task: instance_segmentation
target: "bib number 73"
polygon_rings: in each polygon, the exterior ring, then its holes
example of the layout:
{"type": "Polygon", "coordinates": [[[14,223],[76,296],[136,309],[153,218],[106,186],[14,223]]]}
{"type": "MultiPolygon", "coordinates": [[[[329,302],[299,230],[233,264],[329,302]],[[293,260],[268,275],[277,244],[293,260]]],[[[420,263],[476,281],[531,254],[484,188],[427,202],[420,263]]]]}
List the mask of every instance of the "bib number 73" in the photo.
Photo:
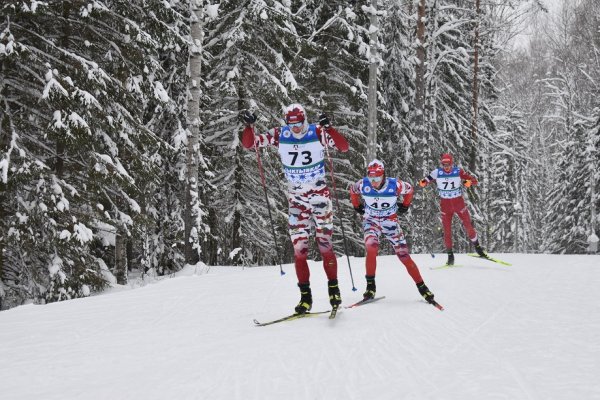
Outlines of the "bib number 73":
{"type": "Polygon", "coordinates": [[[296,161],[298,161],[304,166],[309,165],[313,163],[311,151],[303,151],[301,152],[288,152],[288,154],[292,156],[291,165],[294,166],[296,165],[296,161]],[[299,161],[298,158],[299,156],[301,156],[299,161]]]}

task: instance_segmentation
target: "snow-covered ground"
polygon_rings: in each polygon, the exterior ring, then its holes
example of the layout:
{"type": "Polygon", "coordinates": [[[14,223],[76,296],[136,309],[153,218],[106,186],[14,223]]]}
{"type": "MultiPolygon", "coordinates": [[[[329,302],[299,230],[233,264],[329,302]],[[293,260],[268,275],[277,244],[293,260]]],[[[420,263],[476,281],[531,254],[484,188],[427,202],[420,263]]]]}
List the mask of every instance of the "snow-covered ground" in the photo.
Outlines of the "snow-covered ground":
{"type": "MultiPolygon", "coordinates": [[[[504,254],[495,255],[514,264],[510,268],[458,254],[459,268],[430,271],[429,267],[444,263],[441,256],[413,255],[435,297],[446,309],[441,312],[421,300],[403,265],[393,256],[378,257],[377,293],[387,298],[374,304],[342,311],[334,321],[321,316],[256,328],[251,320],[270,320],[290,313],[299,298],[292,265],[284,265],[287,275],[280,276],[278,267],[249,268],[212,268],[205,274],[195,275],[188,270],[178,276],[131,290],[114,290],[98,296],[42,306],[27,305],[0,313],[0,398],[8,400],[123,399],[228,399],[313,399],[317,400],[356,399],[448,399],[465,400],[500,399],[581,400],[600,399],[600,256],[572,256],[504,254]]],[[[364,288],[364,258],[351,258],[357,291],[353,293],[346,258],[338,259],[342,297],[346,305],[359,299],[364,288]]],[[[325,277],[320,264],[311,263],[314,311],[328,309],[325,277]]]]}

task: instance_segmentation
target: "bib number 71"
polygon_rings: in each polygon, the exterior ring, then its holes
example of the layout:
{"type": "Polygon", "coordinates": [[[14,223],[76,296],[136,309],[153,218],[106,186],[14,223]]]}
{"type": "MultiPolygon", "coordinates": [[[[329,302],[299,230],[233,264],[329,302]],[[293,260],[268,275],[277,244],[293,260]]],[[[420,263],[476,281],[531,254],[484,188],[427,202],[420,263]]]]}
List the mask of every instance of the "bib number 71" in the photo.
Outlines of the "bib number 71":
{"type": "Polygon", "coordinates": [[[450,182],[444,181],[446,182],[443,182],[444,188],[444,190],[448,190],[448,184],[450,183],[450,189],[455,189],[455,183],[454,181],[450,182]]]}

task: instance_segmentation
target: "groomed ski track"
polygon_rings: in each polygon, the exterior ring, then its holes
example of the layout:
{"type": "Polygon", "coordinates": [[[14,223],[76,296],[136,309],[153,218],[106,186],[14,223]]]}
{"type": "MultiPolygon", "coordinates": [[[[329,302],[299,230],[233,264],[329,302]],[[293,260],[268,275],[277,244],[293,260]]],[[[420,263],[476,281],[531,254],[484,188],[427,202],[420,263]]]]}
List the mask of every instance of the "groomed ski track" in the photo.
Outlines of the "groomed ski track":
{"type": "MultiPolygon", "coordinates": [[[[287,399],[339,400],[358,399],[471,400],[494,399],[587,400],[600,399],[600,381],[597,377],[600,364],[600,256],[496,254],[491,255],[514,264],[509,267],[457,253],[458,269],[429,270],[445,261],[442,254],[433,259],[428,255],[413,255],[426,282],[446,311],[441,312],[422,301],[406,270],[394,256],[378,257],[377,294],[387,299],[355,309],[340,309],[336,320],[328,320],[326,315],[281,323],[265,327],[255,327],[252,319],[271,320],[291,313],[299,298],[293,265],[283,265],[287,275],[280,276],[278,267],[239,268],[235,267],[187,268],[175,277],[158,280],[139,287],[118,287],[93,297],[42,306],[26,305],[0,313],[0,397],[7,400],[128,399],[272,400],[287,399]]],[[[358,301],[364,288],[364,258],[350,258],[357,291],[353,293],[345,257],[339,257],[338,266],[343,306],[358,301]]],[[[326,282],[320,263],[310,263],[315,312],[329,309],[326,282]]]]}

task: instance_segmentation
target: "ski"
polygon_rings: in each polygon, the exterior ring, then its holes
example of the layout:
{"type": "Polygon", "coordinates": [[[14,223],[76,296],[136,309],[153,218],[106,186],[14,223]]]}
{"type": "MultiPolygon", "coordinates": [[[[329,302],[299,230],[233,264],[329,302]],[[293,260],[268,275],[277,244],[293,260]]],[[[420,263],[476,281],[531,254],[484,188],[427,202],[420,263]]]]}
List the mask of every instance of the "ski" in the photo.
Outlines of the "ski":
{"type": "Polygon", "coordinates": [[[260,322],[255,319],[253,321],[256,326],[265,326],[274,324],[282,322],[294,320],[302,318],[316,316],[322,314],[330,313],[330,311],[320,311],[318,312],[309,312],[302,314],[295,313],[278,319],[266,322],[260,322]]]}
{"type": "Polygon", "coordinates": [[[334,319],[336,317],[338,309],[339,309],[339,305],[334,305],[333,307],[332,305],[332,310],[330,312],[329,319],[334,319]]]}
{"type": "Polygon", "coordinates": [[[487,256],[488,257],[483,257],[475,253],[468,253],[467,255],[472,257],[484,259],[503,265],[508,266],[512,266],[512,264],[504,261],[487,256]]]}
{"type": "Polygon", "coordinates": [[[423,299],[424,302],[430,304],[436,308],[441,311],[444,311],[444,307],[434,300],[430,301],[427,301],[423,299]]]}
{"type": "Polygon", "coordinates": [[[430,270],[450,269],[456,267],[462,267],[462,265],[455,264],[451,265],[445,264],[444,265],[432,267],[430,267],[430,270]]]}
{"type": "Polygon", "coordinates": [[[444,311],[444,307],[434,300],[433,300],[429,303],[432,305],[438,309],[438,310],[443,311],[444,311]]]}
{"type": "Polygon", "coordinates": [[[353,308],[366,304],[372,303],[385,298],[385,296],[379,296],[381,297],[377,297],[370,299],[364,300],[364,299],[355,303],[345,307],[346,308],[353,308]]]}

